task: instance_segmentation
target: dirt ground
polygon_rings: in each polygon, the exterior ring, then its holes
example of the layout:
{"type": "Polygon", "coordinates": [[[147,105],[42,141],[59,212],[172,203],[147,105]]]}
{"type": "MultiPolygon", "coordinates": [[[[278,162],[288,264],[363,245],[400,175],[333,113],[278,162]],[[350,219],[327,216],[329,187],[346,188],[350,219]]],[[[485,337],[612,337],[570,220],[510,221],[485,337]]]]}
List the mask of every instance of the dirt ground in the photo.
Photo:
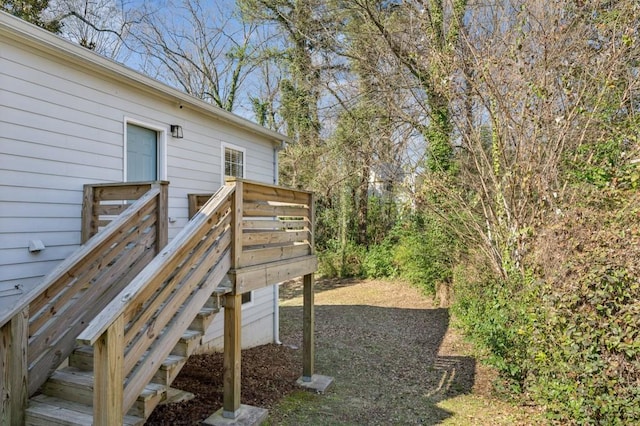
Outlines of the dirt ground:
{"type": "MultiPolygon", "coordinates": [[[[319,280],[316,284],[316,373],[334,376],[335,384],[322,396],[300,391],[295,382],[301,373],[302,307],[301,284],[298,280],[281,285],[281,345],[267,345],[242,351],[242,403],[270,409],[268,424],[319,425],[448,424],[452,425],[537,424],[535,413],[498,401],[491,396],[492,371],[476,362],[471,349],[450,326],[449,310],[435,306],[431,299],[423,296],[414,288],[403,283],[383,281],[319,280]]],[[[196,394],[194,400],[159,407],[148,420],[147,425],[197,425],[222,406],[222,354],[213,354],[192,357],[172,386],[196,394]]]]}

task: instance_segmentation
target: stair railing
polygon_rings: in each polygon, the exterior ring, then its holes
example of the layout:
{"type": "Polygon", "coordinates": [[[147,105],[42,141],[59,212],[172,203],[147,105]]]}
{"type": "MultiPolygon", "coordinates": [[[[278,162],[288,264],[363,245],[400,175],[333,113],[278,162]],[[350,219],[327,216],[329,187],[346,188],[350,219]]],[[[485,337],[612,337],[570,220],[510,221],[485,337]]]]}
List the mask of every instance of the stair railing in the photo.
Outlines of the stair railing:
{"type": "Polygon", "coordinates": [[[103,231],[83,244],[70,256],[63,261],[33,289],[16,303],[3,317],[1,330],[10,330],[8,343],[14,355],[6,363],[2,362],[2,376],[10,377],[12,384],[8,390],[13,405],[8,414],[13,420],[21,418],[26,402],[26,397],[34,394],[50,375],[69,355],[75,346],[77,337],[86,326],[156,254],[160,249],[160,241],[166,241],[166,235],[160,235],[159,222],[166,221],[159,212],[166,211],[167,196],[166,185],[149,185],[146,192],[137,195],[138,200],[128,205],[128,209],[104,227],[103,231]]]}
{"type": "Polygon", "coordinates": [[[157,371],[159,367],[231,267],[231,255],[232,225],[235,207],[236,189],[233,184],[222,187],[187,225],[137,277],[97,316],[78,338],[80,343],[94,346],[94,424],[118,424],[157,371]]]}

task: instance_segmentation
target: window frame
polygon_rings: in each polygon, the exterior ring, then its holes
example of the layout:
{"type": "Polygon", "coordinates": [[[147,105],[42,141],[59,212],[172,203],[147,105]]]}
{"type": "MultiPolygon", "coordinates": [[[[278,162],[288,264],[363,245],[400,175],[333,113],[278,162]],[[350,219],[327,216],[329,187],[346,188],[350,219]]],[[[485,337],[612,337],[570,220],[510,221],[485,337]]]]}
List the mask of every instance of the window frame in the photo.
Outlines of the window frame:
{"type": "Polygon", "coordinates": [[[129,124],[145,128],[157,132],[157,180],[162,181],[167,180],[167,137],[168,129],[167,127],[141,120],[125,116],[123,122],[123,182],[127,182],[127,165],[128,131],[128,126],[129,124]]]}
{"type": "Polygon", "coordinates": [[[222,142],[221,145],[221,175],[223,184],[227,177],[236,177],[244,179],[246,177],[247,161],[246,148],[231,144],[230,143],[222,142]],[[243,176],[230,176],[225,174],[226,168],[226,150],[227,148],[235,151],[242,152],[242,172],[243,176]]]}

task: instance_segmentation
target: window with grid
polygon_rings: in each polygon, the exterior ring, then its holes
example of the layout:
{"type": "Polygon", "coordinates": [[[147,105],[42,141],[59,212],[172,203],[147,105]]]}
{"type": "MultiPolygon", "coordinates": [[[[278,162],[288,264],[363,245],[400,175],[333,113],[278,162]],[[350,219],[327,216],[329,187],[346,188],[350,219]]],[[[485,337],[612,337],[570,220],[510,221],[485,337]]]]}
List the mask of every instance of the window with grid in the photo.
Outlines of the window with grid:
{"type": "MultiPolygon", "coordinates": [[[[231,148],[227,146],[224,146],[224,172],[225,176],[243,178],[244,176],[244,152],[240,150],[231,148]]],[[[242,294],[242,305],[247,304],[252,302],[253,298],[253,292],[249,292],[242,294]]]]}
{"type": "Polygon", "coordinates": [[[224,150],[225,160],[225,176],[244,178],[244,152],[227,147],[226,146],[224,150]]]}

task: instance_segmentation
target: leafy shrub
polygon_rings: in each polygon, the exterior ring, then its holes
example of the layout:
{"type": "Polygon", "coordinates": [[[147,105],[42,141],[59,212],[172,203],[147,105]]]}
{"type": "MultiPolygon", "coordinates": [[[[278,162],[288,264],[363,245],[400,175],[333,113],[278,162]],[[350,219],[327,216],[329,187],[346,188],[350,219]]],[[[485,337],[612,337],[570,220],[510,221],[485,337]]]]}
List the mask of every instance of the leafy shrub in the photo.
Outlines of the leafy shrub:
{"type": "Polygon", "coordinates": [[[640,283],[624,269],[604,265],[595,267],[581,280],[581,285],[569,293],[559,294],[550,290],[547,300],[550,314],[547,328],[537,330],[537,351],[540,355],[535,380],[531,387],[539,402],[547,406],[553,419],[572,420],[582,424],[608,424],[615,425],[640,424],[640,406],[637,402],[640,397],[640,295],[640,283]]]}
{"type": "Polygon", "coordinates": [[[363,264],[363,271],[366,276],[370,278],[392,278],[398,276],[398,266],[394,261],[394,247],[389,238],[380,244],[370,246],[365,256],[363,264]]]}
{"type": "Polygon", "coordinates": [[[363,269],[363,261],[365,258],[366,249],[352,242],[348,242],[344,246],[337,239],[331,239],[326,242],[326,248],[318,253],[318,273],[329,278],[340,277],[360,277],[364,276],[363,269]]]}
{"type": "Polygon", "coordinates": [[[529,372],[530,358],[529,346],[532,332],[538,323],[539,314],[535,308],[536,293],[535,286],[523,282],[522,277],[516,276],[507,281],[499,280],[488,275],[472,275],[463,266],[456,269],[454,284],[456,300],[452,308],[458,322],[475,343],[491,352],[488,360],[499,372],[508,391],[519,393],[524,389],[529,372]]]}
{"type": "Polygon", "coordinates": [[[578,147],[577,152],[568,160],[569,176],[578,182],[587,183],[602,188],[611,186],[634,189],[640,187],[640,169],[627,158],[630,154],[635,154],[628,138],[624,137],[619,137],[603,141],[598,141],[592,144],[584,144],[578,147]]]}
{"type": "Polygon", "coordinates": [[[420,215],[413,217],[396,227],[393,233],[393,237],[397,242],[394,248],[393,261],[397,266],[400,277],[420,287],[427,293],[431,294],[435,293],[435,286],[437,282],[447,282],[451,280],[453,266],[456,260],[456,242],[454,237],[447,232],[445,227],[436,218],[426,215],[420,215]]]}
{"type": "Polygon", "coordinates": [[[588,424],[617,425],[640,424],[640,271],[637,259],[640,245],[640,196],[634,192],[612,191],[583,192],[580,205],[568,206],[555,221],[539,232],[536,248],[527,259],[531,267],[535,269],[535,279],[517,274],[507,280],[497,279],[476,260],[458,266],[454,272],[456,302],[454,306],[455,317],[475,341],[491,353],[490,360],[499,370],[510,391],[520,391],[546,408],[551,419],[561,424],[588,424]]]}

